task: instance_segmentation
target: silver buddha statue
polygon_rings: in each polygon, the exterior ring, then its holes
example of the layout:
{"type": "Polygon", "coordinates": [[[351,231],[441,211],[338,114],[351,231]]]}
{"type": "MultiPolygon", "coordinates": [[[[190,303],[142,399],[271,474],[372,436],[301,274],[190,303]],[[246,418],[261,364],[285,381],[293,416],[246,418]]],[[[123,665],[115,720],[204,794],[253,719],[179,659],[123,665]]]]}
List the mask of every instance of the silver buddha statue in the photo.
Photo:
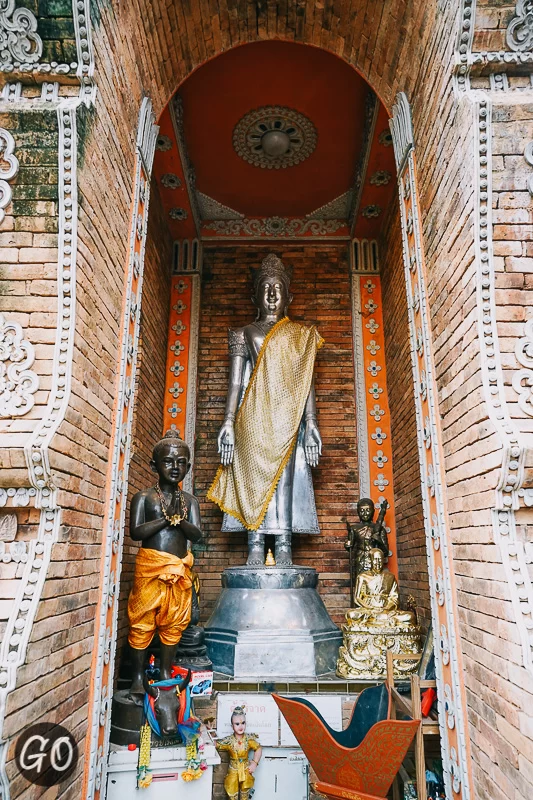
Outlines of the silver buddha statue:
{"type": "Polygon", "coordinates": [[[224,421],[218,435],[218,449],[222,463],[207,496],[225,511],[223,526],[224,531],[248,531],[248,566],[264,565],[265,534],[275,535],[275,556],[278,567],[292,565],[291,537],[293,533],[319,533],[310,467],[317,467],[322,450],[322,441],[318,428],[313,373],[316,354],[323,342],[315,327],[307,327],[286,318],[291,299],[290,288],[291,272],[276,255],[270,254],[253,273],[253,301],[258,309],[256,319],[242,328],[229,331],[229,383],[224,421]]]}

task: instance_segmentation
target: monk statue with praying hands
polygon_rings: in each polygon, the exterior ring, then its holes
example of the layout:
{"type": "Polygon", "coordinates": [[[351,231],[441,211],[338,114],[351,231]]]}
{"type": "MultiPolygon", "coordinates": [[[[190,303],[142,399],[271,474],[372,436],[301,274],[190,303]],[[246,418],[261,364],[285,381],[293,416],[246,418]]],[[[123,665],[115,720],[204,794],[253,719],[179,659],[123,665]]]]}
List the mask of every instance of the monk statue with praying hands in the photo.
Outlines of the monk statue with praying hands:
{"type": "Polygon", "coordinates": [[[223,531],[248,531],[248,566],[264,565],[265,535],[275,535],[275,555],[277,567],[292,565],[292,533],[319,533],[310,467],[317,467],[323,444],[318,428],[313,374],[316,356],[323,342],[315,326],[309,327],[290,320],[287,315],[292,296],[290,292],[291,271],[275,254],[269,254],[262,262],[259,268],[252,270],[253,290],[252,299],[257,309],[256,319],[242,328],[229,331],[229,384],[224,422],[217,437],[221,463],[207,496],[225,512],[223,531]]]}
{"type": "Polygon", "coordinates": [[[155,446],[150,466],[159,478],[154,486],[136,493],[132,500],[130,514],[130,535],[133,540],[142,542],[136,557],[134,581],[128,602],[129,633],[128,640],[132,651],[133,679],[129,697],[139,704],[144,696],[143,680],[146,651],[157,631],[161,642],[160,661],[160,680],[170,679],[172,662],[178,644],[191,619],[193,580],[192,570],[194,559],[188,548],[188,542],[197,543],[201,538],[199,504],[194,496],[181,490],[179,485],[191,467],[189,446],[173,431],[169,431],[155,446]]]}

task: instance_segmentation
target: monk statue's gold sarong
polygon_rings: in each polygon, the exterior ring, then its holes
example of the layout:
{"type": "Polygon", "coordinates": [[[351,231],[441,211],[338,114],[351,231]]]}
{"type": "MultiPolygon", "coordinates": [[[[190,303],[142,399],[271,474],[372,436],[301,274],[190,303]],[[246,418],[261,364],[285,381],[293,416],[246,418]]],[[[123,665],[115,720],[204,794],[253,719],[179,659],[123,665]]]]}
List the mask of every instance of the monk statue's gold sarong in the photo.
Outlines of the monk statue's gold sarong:
{"type": "Polygon", "coordinates": [[[324,342],[315,327],[308,327],[284,318],[274,326],[264,340],[235,421],[235,447],[232,464],[219,468],[207,496],[226,513],[234,517],[251,532],[260,527],[284,469],[295,447],[302,418],[312,383],[316,353],[324,342]]]}
{"type": "Polygon", "coordinates": [[[130,626],[128,641],[133,649],[142,650],[149,646],[156,631],[158,632],[162,643],[166,645],[177,645],[191,617],[193,575],[191,571],[194,559],[190,551],[183,560],[169,553],[141,547],[137,553],[133,587],[128,600],[128,615],[130,626]]]}

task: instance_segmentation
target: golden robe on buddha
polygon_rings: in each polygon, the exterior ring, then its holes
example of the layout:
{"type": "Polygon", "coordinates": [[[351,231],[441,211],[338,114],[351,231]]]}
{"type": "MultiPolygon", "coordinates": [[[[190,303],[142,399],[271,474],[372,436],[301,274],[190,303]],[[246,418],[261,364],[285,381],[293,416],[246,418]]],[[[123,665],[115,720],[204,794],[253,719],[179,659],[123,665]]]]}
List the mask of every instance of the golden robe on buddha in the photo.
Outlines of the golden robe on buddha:
{"type": "Polygon", "coordinates": [[[190,552],[182,559],[170,553],[141,547],[137,554],[133,587],[128,600],[128,616],[130,625],[128,641],[133,649],[142,650],[149,646],[157,630],[162,643],[166,645],[177,645],[191,618],[193,575],[191,571],[194,559],[190,552]]]}
{"type": "Polygon", "coordinates": [[[219,468],[207,496],[225,512],[236,518],[247,530],[254,531],[260,527],[279,480],[295,448],[300,425],[312,383],[316,353],[324,342],[315,327],[308,327],[285,318],[277,323],[266,336],[235,420],[235,447],[232,464],[219,468]]]}

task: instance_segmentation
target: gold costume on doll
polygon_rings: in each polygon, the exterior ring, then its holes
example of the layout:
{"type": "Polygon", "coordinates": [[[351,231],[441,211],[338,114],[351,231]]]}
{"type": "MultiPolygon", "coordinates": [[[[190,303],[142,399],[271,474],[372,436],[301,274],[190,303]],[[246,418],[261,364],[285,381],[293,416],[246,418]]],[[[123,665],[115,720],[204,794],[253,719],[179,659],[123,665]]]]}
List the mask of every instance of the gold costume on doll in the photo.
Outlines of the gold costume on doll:
{"type": "Polygon", "coordinates": [[[149,646],[156,631],[158,632],[162,643],[166,645],[177,645],[191,617],[193,575],[191,569],[195,560],[189,551],[183,560],[170,553],[140,547],[137,554],[133,587],[128,600],[128,615],[130,626],[128,640],[133,649],[142,650],[149,646]]]}
{"type": "Polygon", "coordinates": [[[312,382],[316,353],[324,342],[314,326],[309,328],[285,317],[274,325],[264,340],[242,402],[235,419],[235,442],[233,462],[226,466],[220,466],[207,496],[226,513],[234,517],[251,532],[260,527],[278,483],[295,447],[302,418],[312,382]]]}
{"type": "Polygon", "coordinates": [[[224,783],[225,791],[231,800],[237,800],[240,790],[240,800],[248,800],[250,790],[254,784],[254,778],[248,767],[250,750],[257,751],[261,746],[256,735],[244,733],[240,744],[234,734],[219,740],[216,744],[217,750],[229,752],[230,759],[228,771],[224,783]]]}

